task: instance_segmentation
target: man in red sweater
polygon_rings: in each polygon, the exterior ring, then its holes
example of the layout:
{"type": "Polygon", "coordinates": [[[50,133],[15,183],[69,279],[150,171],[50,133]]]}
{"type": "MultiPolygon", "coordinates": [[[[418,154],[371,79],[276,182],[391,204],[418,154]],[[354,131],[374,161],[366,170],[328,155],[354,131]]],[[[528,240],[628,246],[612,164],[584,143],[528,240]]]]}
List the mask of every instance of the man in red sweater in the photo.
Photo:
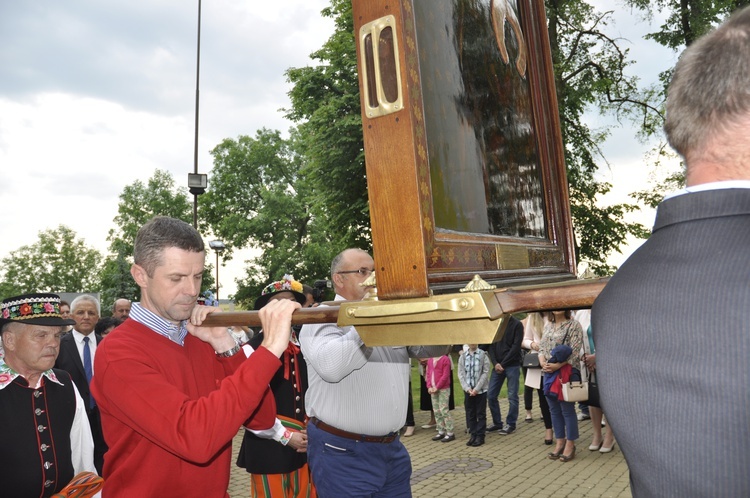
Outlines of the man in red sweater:
{"type": "Polygon", "coordinates": [[[129,318],[103,340],[96,354],[92,391],[100,409],[104,435],[109,448],[104,460],[104,497],[170,497],[187,496],[226,497],[230,473],[231,441],[241,425],[257,430],[271,429],[274,423],[276,408],[268,383],[281,365],[279,359],[289,343],[292,312],[301,306],[294,301],[276,301],[259,312],[266,338],[257,350],[238,344],[226,327],[200,327],[206,316],[218,309],[196,305],[204,266],[205,251],[201,235],[189,224],[168,217],[156,217],[141,228],[136,236],[131,274],[141,289],[141,301],[133,304],[129,318]]]}

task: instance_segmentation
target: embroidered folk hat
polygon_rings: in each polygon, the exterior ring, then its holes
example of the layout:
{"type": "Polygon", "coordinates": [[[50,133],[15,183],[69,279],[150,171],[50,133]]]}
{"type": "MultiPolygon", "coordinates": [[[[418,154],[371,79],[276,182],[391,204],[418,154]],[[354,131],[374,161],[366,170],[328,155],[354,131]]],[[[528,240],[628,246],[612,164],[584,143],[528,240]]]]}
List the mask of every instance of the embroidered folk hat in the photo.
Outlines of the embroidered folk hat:
{"type": "Polygon", "coordinates": [[[289,292],[293,294],[296,301],[303,305],[306,303],[306,297],[303,292],[303,288],[302,284],[294,279],[293,276],[286,274],[281,280],[270,283],[262,290],[261,296],[257,298],[254,304],[254,309],[259,310],[268,303],[269,300],[275,295],[282,292],[289,292]]]}
{"type": "Polygon", "coordinates": [[[10,322],[48,326],[60,326],[75,325],[75,320],[63,318],[60,312],[60,304],[61,300],[58,295],[49,293],[34,293],[4,299],[0,305],[0,326],[10,322]]]}

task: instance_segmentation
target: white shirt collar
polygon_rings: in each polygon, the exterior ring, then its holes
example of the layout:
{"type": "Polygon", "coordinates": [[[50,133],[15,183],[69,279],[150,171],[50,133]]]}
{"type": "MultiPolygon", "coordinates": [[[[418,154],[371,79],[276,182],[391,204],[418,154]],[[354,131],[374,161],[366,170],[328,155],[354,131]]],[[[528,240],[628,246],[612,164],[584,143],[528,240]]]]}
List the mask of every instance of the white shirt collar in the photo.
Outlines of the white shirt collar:
{"type": "Polygon", "coordinates": [[[681,195],[698,192],[711,190],[730,189],[750,189],[750,180],[728,180],[726,181],[712,182],[700,184],[684,188],[684,189],[669,194],[665,196],[664,200],[681,195]]]}

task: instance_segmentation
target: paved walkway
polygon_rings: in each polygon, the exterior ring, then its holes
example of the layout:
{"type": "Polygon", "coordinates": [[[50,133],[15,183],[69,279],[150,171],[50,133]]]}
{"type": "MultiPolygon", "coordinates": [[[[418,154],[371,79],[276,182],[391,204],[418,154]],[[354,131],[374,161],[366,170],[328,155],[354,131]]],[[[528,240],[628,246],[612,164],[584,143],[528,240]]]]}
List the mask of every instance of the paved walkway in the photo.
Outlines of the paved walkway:
{"type": "MultiPolygon", "coordinates": [[[[507,437],[488,433],[485,445],[477,448],[465,446],[468,436],[464,434],[465,418],[463,407],[458,407],[452,412],[456,428],[457,440],[450,443],[432,442],[435,430],[418,428],[429,420],[429,413],[415,412],[417,429],[413,436],[402,439],[412,458],[412,489],[414,497],[556,497],[631,497],[627,467],[619,447],[609,454],[587,451],[591,438],[591,420],[579,422],[580,434],[576,458],[567,464],[545,458],[552,447],[543,444],[544,428],[538,410],[534,411],[534,423],[526,423],[521,419],[516,431],[507,437]]],[[[247,498],[249,494],[249,477],[244,470],[233,466],[229,492],[232,498],[247,498]]],[[[235,460],[241,437],[240,432],[234,441],[235,460]]],[[[507,400],[501,399],[501,413],[507,413],[507,400]]]]}

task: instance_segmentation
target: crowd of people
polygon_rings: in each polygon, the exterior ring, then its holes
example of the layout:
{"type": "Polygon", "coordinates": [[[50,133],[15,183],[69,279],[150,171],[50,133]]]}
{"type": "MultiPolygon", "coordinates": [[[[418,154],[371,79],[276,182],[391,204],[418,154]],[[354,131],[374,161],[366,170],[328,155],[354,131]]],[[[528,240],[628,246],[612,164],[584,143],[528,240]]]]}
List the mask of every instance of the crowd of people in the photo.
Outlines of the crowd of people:
{"type": "MultiPolygon", "coordinates": [[[[192,225],[160,215],[144,225],[136,235],[131,273],[141,292],[139,303],[118,298],[106,320],[96,297],[81,295],[68,304],[55,294],[35,293],[5,298],[0,306],[0,439],[13,450],[0,452],[0,480],[4,496],[53,496],[79,475],[104,477],[88,481],[105,496],[228,496],[232,440],[244,426],[244,438],[237,464],[251,473],[251,496],[411,497],[411,462],[400,432],[415,433],[410,394],[411,357],[425,366],[423,380],[437,433],[432,439],[443,444],[457,440],[451,412],[452,375],[451,346],[368,347],[353,327],[328,323],[292,328],[291,314],[311,302],[302,284],[288,275],[266,287],[255,302],[263,329],[249,340],[225,327],[202,325],[219,307],[197,305],[205,259],[204,241],[192,225]]],[[[750,335],[741,311],[747,308],[750,234],[750,60],[750,8],[741,9],[713,32],[689,46],[678,63],[668,93],[666,130],[669,141],[686,161],[688,187],[660,204],[653,236],[618,271],[588,312],[561,309],[527,316],[523,322],[511,317],[501,341],[490,345],[466,344],[458,356],[458,377],[466,408],[467,447],[483,446],[487,432],[511,437],[518,426],[520,379],[523,371],[526,422],[533,422],[533,392],[537,390],[549,460],[565,463],[576,459],[580,420],[590,419],[594,430],[588,450],[607,454],[615,449],[615,436],[629,466],[633,496],[750,496],[750,462],[745,359],[750,351],[750,335]],[[579,413],[566,387],[589,380],[588,410],[579,413]],[[506,384],[509,410],[503,420],[497,397],[506,384]],[[674,421],[652,416],[654,412],[674,416],[674,421]]],[[[332,259],[330,276],[337,300],[362,300],[370,290],[367,278],[376,270],[372,256],[361,249],[346,249],[332,259]]]]}

